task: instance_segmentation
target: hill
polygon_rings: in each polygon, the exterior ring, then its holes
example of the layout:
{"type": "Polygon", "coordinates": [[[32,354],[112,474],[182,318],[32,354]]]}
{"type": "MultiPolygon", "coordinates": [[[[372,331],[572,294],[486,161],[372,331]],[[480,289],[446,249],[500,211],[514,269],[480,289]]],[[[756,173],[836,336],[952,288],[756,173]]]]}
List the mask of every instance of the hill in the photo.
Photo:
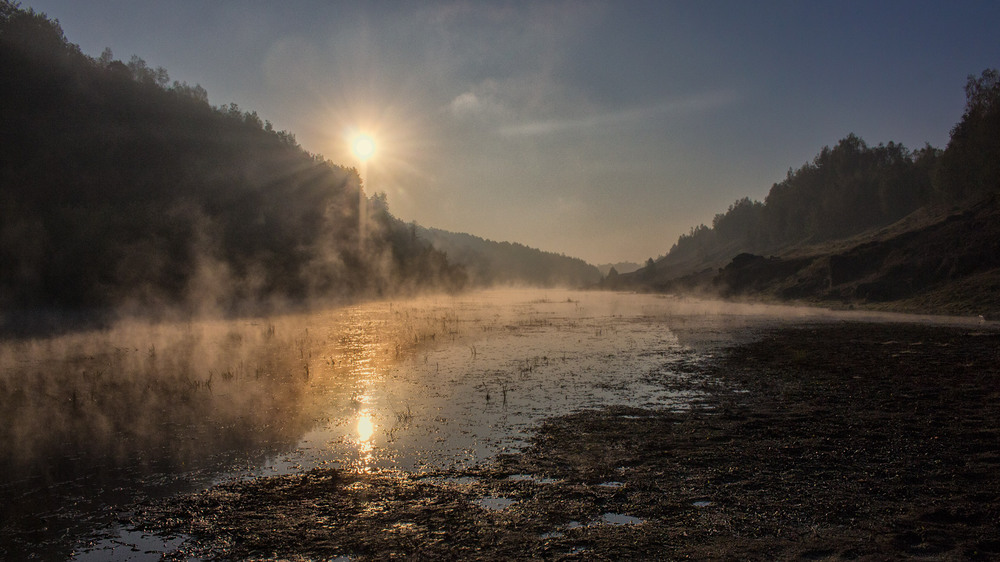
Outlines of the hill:
{"type": "Polygon", "coordinates": [[[642,264],[631,262],[617,262],[615,263],[609,263],[596,265],[599,271],[600,271],[602,276],[606,276],[610,274],[611,270],[614,269],[616,273],[620,274],[623,273],[631,273],[643,267],[642,264]]]}
{"type": "Polygon", "coordinates": [[[966,87],[967,105],[961,120],[953,129],[945,151],[928,146],[913,152],[894,142],[871,147],[852,133],[832,148],[824,147],[813,161],[788,172],[786,179],[773,185],[764,202],[742,198],[714,218],[712,226],[700,225],[681,237],[664,257],[633,273],[604,278],[603,288],[666,291],[693,291],[718,296],[750,298],[795,299],[859,306],[940,312],[998,314],[995,255],[1000,254],[1000,220],[997,198],[1000,193],[1000,72],[987,69],[980,77],[970,76],[966,87]]]}
{"type": "Polygon", "coordinates": [[[291,133],[275,130],[269,122],[234,105],[211,107],[204,88],[170,81],[166,69],[150,67],[138,56],[122,63],[108,49],[98,59],[88,57],[66,39],[58,23],[6,0],[0,3],[0,140],[0,325],[19,326],[49,314],[93,316],[95,312],[121,308],[151,310],[163,306],[230,310],[311,299],[392,293],[434,287],[457,288],[464,282],[464,273],[430,245],[408,238],[407,226],[390,214],[383,198],[366,195],[357,172],[302,150],[291,133]],[[371,217],[367,230],[359,231],[359,208],[371,217]]]}
{"type": "Polygon", "coordinates": [[[427,228],[413,225],[417,236],[428,241],[436,248],[444,252],[451,261],[463,267],[468,275],[470,283],[483,286],[506,285],[516,285],[580,287],[593,285],[601,280],[601,273],[597,268],[579,259],[531,248],[518,243],[498,242],[463,233],[455,233],[433,228],[427,228]]]}
{"type": "Polygon", "coordinates": [[[751,254],[739,254],[712,279],[712,288],[727,297],[756,296],[783,300],[802,299],[829,305],[862,304],[868,308],[981,316],[1000,319],[1000,254],[997,250],[1000,237],[1000,199],[994,195],[962,211],[947,215],[925,225],[902,229],[892,228],[873,234],[863,242],[845,249],[816,250],[767,258],[751,254]]]}

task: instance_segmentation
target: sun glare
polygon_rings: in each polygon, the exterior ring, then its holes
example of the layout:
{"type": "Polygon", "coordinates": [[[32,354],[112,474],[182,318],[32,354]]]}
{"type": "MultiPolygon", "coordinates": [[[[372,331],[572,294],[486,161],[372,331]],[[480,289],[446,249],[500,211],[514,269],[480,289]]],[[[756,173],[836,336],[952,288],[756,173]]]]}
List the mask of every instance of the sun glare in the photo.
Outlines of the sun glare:
{"type": "Polygon", "coordinates": [[[375,145],[374,141],[370,136],[362,134],[357,136],[352,143],[352,150],[357,157],[362,160],[366,160],[372,157],[375,151],[375,145]]]}
{"type": "Polygon", "coordinates": [[[359,443],[366,443],[370,441],[375,431],[375,424],[368,413],[365,412],[359,417],[357,427],[359,443]]]}

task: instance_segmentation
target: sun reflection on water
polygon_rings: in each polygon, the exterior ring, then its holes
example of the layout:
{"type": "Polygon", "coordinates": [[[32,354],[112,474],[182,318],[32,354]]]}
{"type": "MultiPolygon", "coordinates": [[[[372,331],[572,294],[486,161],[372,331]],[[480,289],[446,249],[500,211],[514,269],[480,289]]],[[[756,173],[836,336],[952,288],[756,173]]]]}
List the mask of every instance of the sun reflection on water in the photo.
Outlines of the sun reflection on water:
{"type": "Polygon", "coordinates": [[[371,439],[375,430],[375,425],[370,415],[367,410],[361,412],[358,421],[357,428],[359,444],[364,448],[371,449],[371,439]]]}
{"type": "Polygon", "coordinates": [[[372,416],[369,410],[366,409],[359,412],[357,424],[358,458],[356,469],[360,472],[371,472],[374,461],[374,456],[373,452],[374,446],[373,438],[376,427],[372,416]]]}
{"type": "Polygon", "coordinates": [[[302,322],[308,324],[308,357],[309,414],[318,423],[301,438],[295,453],[303,462],[279,466],[278,472],[329,461],[348,471],[367,472],[398,469],[419,471],[476,463],[496,452],[524,446],[534,422],[556,412],[608,403],[671,405],[685,399],[659,387],[655,377],[668,375],[670,358],[691,363],[666,323],[675,316],[661,310],[665,301],[651,297],[620,302],[625,296],[575,293],[567,298],[550,298],[536,291],[500,291],[461,298],[368,303],[312,314],[302,322]]]}

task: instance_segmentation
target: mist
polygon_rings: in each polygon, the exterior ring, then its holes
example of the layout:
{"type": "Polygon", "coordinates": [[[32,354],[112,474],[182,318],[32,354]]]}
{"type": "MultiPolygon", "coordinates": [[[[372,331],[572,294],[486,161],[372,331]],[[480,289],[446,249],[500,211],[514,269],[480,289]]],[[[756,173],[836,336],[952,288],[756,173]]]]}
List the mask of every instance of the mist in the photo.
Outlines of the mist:
{"type": "Polygon", "coordinates": [[[221,451],[267,427],[270,431],[258,437],[262,443],[287,441],[301,427],[301,382],[308,379],[306,357],[294,351],[305,344],[304,334],[283,335],[274,324],[249,323],[224,325],[208,322],[152,325],[129,320],[107,330],[82,332],[45,339],[8,342],[0,346],[0,365],[4,370],[3,403],[11,405],[3,412],[4,472],[47,478],[74,468],[50,464],[55,459],[71,459],[77,470],[99,462],[128,463],[143,459],[161,464],[160,470],[192,464],[211,451],[221,451]]]}
{"type": "MultiPolygon", "coordinates": [[[[121,320],[108,328],[42,338],[26,338],[0,342],[0,403],[6,404],[0,419],[0,450],[6,451],[0,469],[10,477],[56,481],[74,473],[84,474],[105,463],[168,472],[209,462],[216,455],[235,450],[275,449],[290,446],[315,422],[309,389],[341,370],[359,369],[367,360],[390,361],[411,355],[419,346],[469,332],[462,324],[487,322],[497,330],[525,321],[518,316],[524,307],[540,307],[587,318],[639,317],[664,323],[683,336],[685,328],[710,324],[737,338],[750,325],[814,322],[896,322],[978,326],[976,319],[854,311],[835,311],[783,305],[743,304],[673,296],[597,295],[558,289],[508,289],[453,298],[435,297],[376,305],[377,316],[352,317],[352,307],[317,308],[310,312],[227,319],[121,320]],[[484,319],[472,303],[480,301],[497,316],[484,319]]],[[[533,316],[547,323],[548,312],[533,316]]]]}

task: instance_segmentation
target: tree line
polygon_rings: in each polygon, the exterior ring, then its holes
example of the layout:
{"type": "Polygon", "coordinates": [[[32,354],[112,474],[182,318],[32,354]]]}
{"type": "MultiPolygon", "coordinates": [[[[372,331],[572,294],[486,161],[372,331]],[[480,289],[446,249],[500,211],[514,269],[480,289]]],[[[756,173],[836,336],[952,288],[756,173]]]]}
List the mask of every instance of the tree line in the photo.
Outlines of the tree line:
{"type": "Polygon", "coordinates": [[[938,205],[963,206],[1000,192],[1000,72],[989,68],[979,76],[969,76],[966,86],[966,106],[961,120],[951,131],[949,144],[942,150],[928,145],[913,151],[894,141],[872,147],[852,133],[832,147],[824,147],[814,159],[795,170],[789,169],[786,178],[772,186],[763,202],[744,197],[731,204],[726,212],[715,215],[711,227],[701,223],[680,237],[661,261],[676,262],[726,254],[730,258],[740,252],[760,254],[773,253],[785,248],[845,238],[892,223],[923,207],[938,205]]]}
{"type": "Polygon", "coordinates": [[[358,172],[302,150],[291,133],[276,130],[253,112],[244,112],[235,104],[212,108],[204,88],[170,80],[167,72],[135,57],[125,64],[108,51],[93,59],[67,40],[57,22],[8,0],[0,5],[0,66],[4,73],[0,94],[0,289],[0,308],[7,323],[19,311],[59,310],[86,311],[132,304],[138,307],[167,303],[232,308],[245,304],[391,292],[433,286],[456,288],[465,283],[465,272],[426,242],[409,239],[407,226],[390,213],[383,197],[365,195],[358,172]],[[371,215],[368,232],[359,232],[359,209],[371,215]]]}

